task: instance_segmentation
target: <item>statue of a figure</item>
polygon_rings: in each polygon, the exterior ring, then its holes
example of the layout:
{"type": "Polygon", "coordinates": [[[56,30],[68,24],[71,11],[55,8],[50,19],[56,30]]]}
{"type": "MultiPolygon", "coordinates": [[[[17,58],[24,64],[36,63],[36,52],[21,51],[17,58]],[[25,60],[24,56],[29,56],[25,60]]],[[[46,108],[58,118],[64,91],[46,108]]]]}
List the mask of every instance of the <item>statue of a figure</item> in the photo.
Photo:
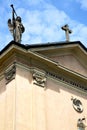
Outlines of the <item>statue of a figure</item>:
{"type": "Polygon", "coordinates": [[[25,30],[25,29],[22,23],[21,22],[21,17],[17,16],[16,20],[15,21],[15,38],[16,42],[22,43],[21,42],[22,34],[25,30]]]}
{"type": "Polygon", "coordinates": [[[11,5],[11,6],[13,10],[13,16],[12,21],[10,18],[8,21],[8,25],[9,29],[13,36],[15,42],[21,43],[22,34],[25,30],[24,25],[23,27],[22,21],[20,16],[19,15],[18,17],[16,13],[16,18],[14,16],[15,11],[13,5],[11,5]]]}
{"type": "Polygon", "coordinates": [[[81,118],[83,119],[78,119],[77,123],[77,127],[82,130],[86,130],[84,129],[86,126],[84,123],[85,118],[81,118]]]}

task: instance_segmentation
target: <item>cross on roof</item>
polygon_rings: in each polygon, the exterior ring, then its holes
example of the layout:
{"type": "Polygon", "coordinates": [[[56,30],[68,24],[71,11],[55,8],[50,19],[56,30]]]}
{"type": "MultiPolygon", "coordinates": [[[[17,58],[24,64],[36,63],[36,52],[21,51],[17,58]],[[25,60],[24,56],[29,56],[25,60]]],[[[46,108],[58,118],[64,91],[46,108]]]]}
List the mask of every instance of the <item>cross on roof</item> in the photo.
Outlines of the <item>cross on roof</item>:
{"type": "Polygon", "coordinates": [[[65,25],[60,28],[65,31],[66,37],[66,41],[69,41],[69,33],[72,33],[72,30],[70,30],[68,24],[65,25]]]}

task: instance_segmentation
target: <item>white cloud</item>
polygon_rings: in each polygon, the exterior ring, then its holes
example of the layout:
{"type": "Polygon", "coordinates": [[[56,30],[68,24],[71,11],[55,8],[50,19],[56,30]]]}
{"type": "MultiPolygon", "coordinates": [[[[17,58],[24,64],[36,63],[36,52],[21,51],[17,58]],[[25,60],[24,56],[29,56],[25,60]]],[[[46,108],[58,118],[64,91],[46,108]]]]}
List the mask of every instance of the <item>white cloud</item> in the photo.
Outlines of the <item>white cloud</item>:
{"type": "MultiPolygon", "coordinates": [[[[25,44],[46,43],[44,42],[46,42],[65,41],[65,33],[62,29],[61,31],[61,26],[65,24],[69,24],[71,30],[72,28],[73,32],[70,36],[71,42],[72,40],[77,41],[79,40],[87,46],[87,26],[86,26],[83,24],[79,23],[74,20],[73,20],[63,11],[58,9],[54,6],[45,2],[44,0],[32,0],[32,1],[29,6],[30,0],[24,2],[29,5],[26,6],[26,7],[21,6],[21,8],[16,8],[17,14],[22,17],[22,21],[25,27],[25,31],[22,37],[22,43],[25,44]],[[37,5],[38,3],[38,6],[42,4],[41,3],[42,1],[43,5],[42,7],[38,9],[37,6],[33,8],[29,9],[30,6],[31,8],[31,4],[33,5],[37,5]]],[[[1,48],[7,44],[12,40],[12,37],[8,29],[7,24],[7,17],[6,15],[5,21],[5,23],[3,22],[4,20],[0,21],[1,26],[2,24],[1,30],[7,30],[7,32],[1,31],[0,32],[0,38],[1,36],[0,42],[3,44],[0,47],[1,48]],[[4,34],[4,39],[3,37],[4,34]]],[[[8,16],[11,17],[11,11],[8,16]]],[[[6,14],[9,12],[9,11],[5,13],[6,14]]],[[[20,1],[23,2],[24,0],[20,1]]],[[[17,7],[17,5],[14,6],[17,7]]]]}
{"type": "Polygon", "coordinates": [[[61,29],[61,26],[67,23],[69,24],[73,31],[73,32],[70,36],[71,41],[74,40],[78,41],[79,40],[86,44],[86,33],[87,28],[86,26],[76,22],[77,21],[74,21],[63,11],[58,10],[56,7],[50,4],[44,2],[44,4],[42,8],[42,10],[35,9],[30,10],[28,9],[20,8],[17,10],[18,14],[20,14],[22,16],[24,25],[25,25],[25,30],[26,30],[24,34],[23,33],[22,43],[26,44],[27,43],[31,44],[40,43],[49,42],[60,41],[64,41],[65,39],[65,31],[64,33],[61,29]]]}
{"type": "Polygon", "coordinates": [[[62,11],[59,11],[58,9],[51,5],[46,4],[45,8],[42,11],[38,10],[30,10],[32,11],[26,10],[26,12],[23,18],[24,19],[24,23],[26,31],[23,37],[23,39],[27,39],[29,40],[28,43],[31,43],[36,40],[35,44],[36,43],[39,41],[43,43],[44,42],[48,42],[61,40],[62,36],[63,36],[63,32],[61,31],[61,27],[64,23],[65,25],[65,21],[69,23],[70,21],[69,17],[62,11]],[[37,39],[41,39],[39,40],[37,42],[37,39]],[[33,39],[34,37],[34,41],[33,39]]]}
{"type": "Polygon", "coordinates": [[[78,24],[78,23],[74,26],[73,27],[73,28],[72,40],[75,40],[73,41],[77,40],[81,41],[83,44],[87,46],[87,26],[86,26],[82,24],[78,24]]]}
{"type": "Polygon", "coordinates": [[[83,9],[87,9],[87,0],[76,0],[77,2],[81,4],[81,6],[83,9]]]}

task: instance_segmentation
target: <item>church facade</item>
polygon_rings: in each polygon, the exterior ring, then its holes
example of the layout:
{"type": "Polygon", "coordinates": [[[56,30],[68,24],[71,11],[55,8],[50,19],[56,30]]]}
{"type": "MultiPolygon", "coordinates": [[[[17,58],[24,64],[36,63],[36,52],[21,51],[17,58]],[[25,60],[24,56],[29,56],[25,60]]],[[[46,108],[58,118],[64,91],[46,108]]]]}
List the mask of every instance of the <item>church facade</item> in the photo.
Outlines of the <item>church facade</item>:
{"type": "Polygon", "coordinates": [[[84,47],[82,43],[78,41],[72,42],[51,43],[34,45],[24,45],[11,41],[0,53],[0,130],[61,130],[87,130],[87,120],[87,48],[84,47]]]}

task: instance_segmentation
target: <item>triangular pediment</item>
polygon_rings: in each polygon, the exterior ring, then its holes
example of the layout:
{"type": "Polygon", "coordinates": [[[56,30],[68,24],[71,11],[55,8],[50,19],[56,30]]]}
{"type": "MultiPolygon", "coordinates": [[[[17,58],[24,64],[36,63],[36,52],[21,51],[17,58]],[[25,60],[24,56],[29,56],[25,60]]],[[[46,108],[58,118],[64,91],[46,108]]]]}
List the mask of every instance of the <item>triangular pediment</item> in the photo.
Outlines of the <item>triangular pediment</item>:
{"type": "Polygon", "coordinates": [[[80,46],[82,45],[78,43],[74,44],[76,43],[72,44],[65,44],[63,45],[61,44],[57,46],[49,46],[45,48],[44,47],[42,48],[35,48],[37,49],[32,51],[37,52],[42,55],[45,56],[51,60],[56,62],[66,68],[72,71],[76,71],[74,72],[81,74],[85,76],[87,76],[87,52],[85,48],[82,47],[84,46],[80,46]]]}
{"type": "Polygon", "coordinates": [[[30,52],[36,53],[38,54],[37,57],[41,55],[41,58],[42,56],[44,60],[46,63],[46,59],[50,59],[50,61],[54,61],[54,62],[59,64],[64,67],[70,70],[80,74],[87,77],[87,50],[83,45],[82,43],[78,41],[74,42],[70,42],[66,43],[67,42],[58,43],[54,42],[56,43],[39,44],[35,45],[24,45],[16,43],[14,41],[12,42],[11,43],[7,45],[7,47],[0,52],[0,56],[1,55],[6,52],[7,48],[8,50],[12,45],[16,47],[17,45],[19,49],[20,48],[27,50],[30,54],[30,52]]]}
{"type": "Polygon", "coordinates": [[[80,60],[77,56],[76,58],[73,54],[69,54],[65,55],[55,55],[54,57],[54,55],[50,57],[53,61],[57,62],[61,65],[65,67],[70,70],[74,71],[81,74],[85,76],[87,76],[87,70],[86,66],[82,63],[81,58],[80,60]]]}

